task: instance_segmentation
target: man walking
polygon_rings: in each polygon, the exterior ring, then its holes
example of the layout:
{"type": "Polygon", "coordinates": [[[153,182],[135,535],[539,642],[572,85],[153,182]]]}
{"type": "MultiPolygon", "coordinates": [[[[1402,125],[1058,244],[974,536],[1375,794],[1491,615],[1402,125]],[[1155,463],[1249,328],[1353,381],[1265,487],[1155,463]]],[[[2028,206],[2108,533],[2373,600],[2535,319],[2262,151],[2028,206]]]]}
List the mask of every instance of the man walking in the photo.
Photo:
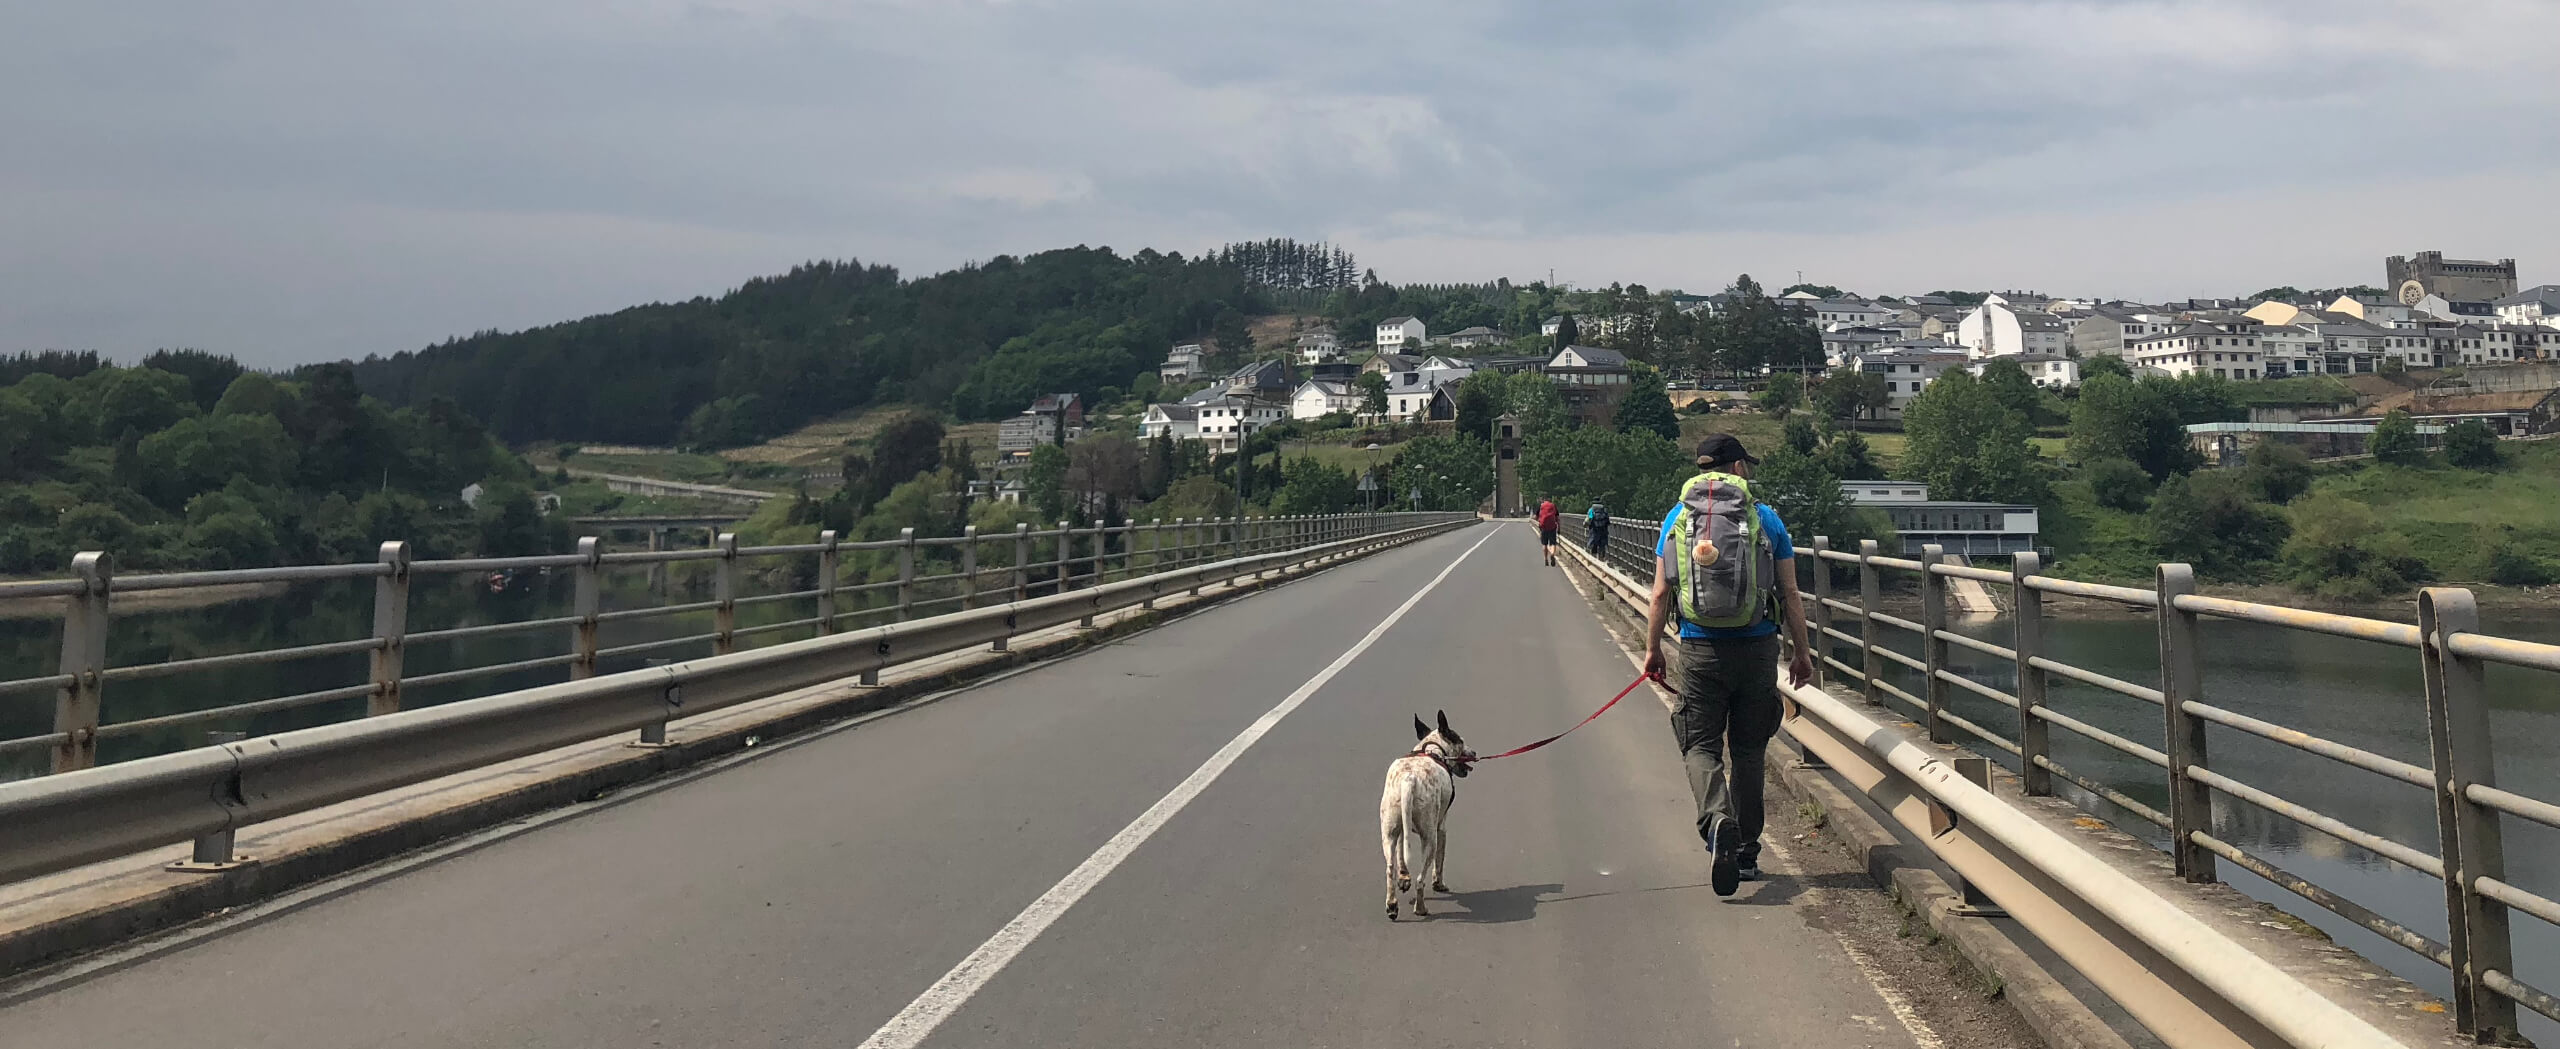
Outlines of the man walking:
{"type": "Polygon", "coordinates": [[[1589,550],[1593,555],[1601,555],[1605,553],[1611,521],[1611,517],[1604,503],[1595,499],[1586,513],[1586,522],[1589,550]]]}
{"type": "Polygon", "coordinates": [[[1813,675],[1790,539],[1778,514],[1752,497],[1748,483],[1756,461],[1731,434],[1711,434],[1697,446],[1697,463],[1704,471],[1683,486],[1682,498],[1664,520],[1648,620],[1645,666],[1650,674],[1664,671],[1663,628],[1676,614],[1679,637],[1679,700],[1671,720],[1697,805],[1697,827],[1712,856],[1711,885],[1720,896],[1731,896],[1741,880],[1756,880],[1765,816],[1763,794],[1767,744],[1794,707],[1777,689],[1778,634],[1782,624],[1794,653],[1787,669],[1790,684],[1802,687],[1813,675]]]}
{"type": "Polygon", "coordinates": [[[1552,567],[1557,564],[1557,544],[1560,518],[1554,501],[1550,498],[1541,501],[1535,515],[1535,524],[1538,530],[1544,566],[1552,567]]]}

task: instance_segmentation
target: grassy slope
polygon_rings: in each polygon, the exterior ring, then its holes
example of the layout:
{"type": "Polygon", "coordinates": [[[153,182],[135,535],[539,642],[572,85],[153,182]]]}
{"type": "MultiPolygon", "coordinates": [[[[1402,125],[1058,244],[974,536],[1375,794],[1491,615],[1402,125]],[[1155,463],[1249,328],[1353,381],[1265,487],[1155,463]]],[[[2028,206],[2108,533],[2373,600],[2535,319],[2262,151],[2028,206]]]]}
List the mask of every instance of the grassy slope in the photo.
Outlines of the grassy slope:
{"type": "Polygon", "coordinates": [[[2427,561],[2438,580],[2459,581],[2477,578],[2489,548],[2504,537],[2532,551],[2560,551],[2560,442],[2522,442],[2501,445],[2508,463],[2494,472],[2460,470],[2437,463],[2417,468],[2368,463],[2351,463],[2325,469],[2315,488],[2371,506],[2386,525],[2409,537],[2416,554],[2427,561]]]}
{"type": "MultiPolygon", "coordinates": [[[[2472,583],[2481,575],[2486,555],[2502,537],[2530,551],[2560,551],[2560,441],[2502,444],[2508,463],[2500,470],[2487,472],[2456,469],[2437,461],[2419,468],[2355,462],[2320,468],[2313,491],[2337,495],[2372,508],[2385,526],[2405,536],[2439,582],[2472,583]]],[[[2048,536],[2062,558],[2058,573],[2074,578],[2135,584],[2149,581],[2155,560],[2143,517],[2095,506],[2086,484],[2073,479],[2056,486],[2059,510],[2047,524],[2048,536]]]]}

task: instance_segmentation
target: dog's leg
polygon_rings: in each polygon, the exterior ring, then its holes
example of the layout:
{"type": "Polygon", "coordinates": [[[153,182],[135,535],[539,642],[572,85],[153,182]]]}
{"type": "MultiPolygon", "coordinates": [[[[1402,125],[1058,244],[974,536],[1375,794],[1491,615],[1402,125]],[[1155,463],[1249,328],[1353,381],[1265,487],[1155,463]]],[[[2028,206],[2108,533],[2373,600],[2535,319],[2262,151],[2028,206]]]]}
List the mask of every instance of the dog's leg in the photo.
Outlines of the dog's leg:
{"type": "MultiPolygon", "coordinates": [[[[1426,875],[1436,870],[1442,846],[1441,831],[1435,813],[1424,813],[1421,818],[1415,821],[1414,831],[1419,839],[1422,853],[1415,865],[1416,870],[1426,875]]],[[[1417,887],[1414,897],[1414,912],[1417,917],[1428,916],[1426,901],[1428,894],[1417,887]]]]}
{"type": "Polygon", "coordinates": [[[1447,809],[1442,808],[1442,824],[1437,828],[1434,837],[1435,845],[1431,852],[1429,874],[1431,891],[1445,893],[1450,892],[1443,879],[1443,874],[1449,842],[1445,824],[1447,809]]]}
{"type": "Polygon", "coordinates": [[[1404,830],[1402,823],[1401,799],[1391,783],[1389,792],[1381,807],[1381,839],[1384,858],[1387,888],[1385,907],[1387,915],[1391,921],[1397,917],[1399,906],[1399,875],[1401,870],[1404,830]]]}

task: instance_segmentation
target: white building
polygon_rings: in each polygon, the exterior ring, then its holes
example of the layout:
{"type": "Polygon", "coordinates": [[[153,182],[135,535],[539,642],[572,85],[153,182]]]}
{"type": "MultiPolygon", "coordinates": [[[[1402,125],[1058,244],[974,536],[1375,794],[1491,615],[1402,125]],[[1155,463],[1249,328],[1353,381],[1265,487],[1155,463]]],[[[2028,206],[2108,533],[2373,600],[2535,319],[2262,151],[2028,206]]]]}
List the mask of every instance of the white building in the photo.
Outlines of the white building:
{"type": "Polygon", "coordinates": [[[1341,346],[1335,334],[1329,331],[1302,333],[1296,338],[1295,346],[1299,361],[1302,365],[1311,366],[1338,359],[1341,355],[1341,346]]]}
{"type": "Polygon", "coordinates": [[[1543,321],[1540,328],[1540,334],[1545,337],[1554,337],[1561,329],[1563,318],[1561,314],[1547,318],[1543,321]]]}
{"type": "Polygon", "coordinates": [[[1196,414],[1196,439],[1207,442],[1214,451],[1228,452],[1234,451],[1242,438],[1250,433],[1286,420],[1290,409],[1287,404],[1220,393],[1192,404],[1196,414]]]}
{"type": "Polygon", "coordinates": [[[1203,361],[1205,350],[1200,344],[1181,344],[1173,347],[1159,370],[1159,380],[1166,382],[1189,382],[1201,377],[1205,372],[1203,361]]]}
{"type": "Polygon", "coordinates": [[[1863,372],[1880,376],[1885,380],[1888,403],[1881,416],[1889,419],[1900,418],[1905,408],[1947,369],[1966,367],[1968,355],[1941,343],[1923,340],[1889,345],[1860,353],[1849,360],[1848,366],[1863,372]]]}
{"type": "Polygon", "coordinates": [[[1975,358],[2021,354],[2061,355],[2065,351],[2068,327],[2064,321],[2047,313],[2015,309],[1995,297],[1967,313],[1958,325],[1955,342],[1975,358]]]}
{"type": "Polygon", "coordinates": [[[2255,379],[2264,377],[2258,336],[2254,326],[2245,332],[2231,332],[2213,325],[2192,322],[2178,330],[2137,340],[2127,356],[2137,366],[2152,368],[2173,376],[2205,374],[2232,379],[2255,379]]]}
{"type": "Polygon", "coordinates": [[[2560,328],[2560,285],[2547,284],[2523,290],[2496,300],[2492,304],[2500,321],[2509,324],[2560,328]]]}
{"type": "Polygon", "coordinates": [[[1409,316],[1390,317],[1379,323],[1375,330],[1375,346],[1381,352],[1404,352],[1411,348],[1418,348],[1427,342],[1427,327],[1420,319],[1409,316]]]}
{"type": "Polygon", "coordinates": [[[1300,386],[1291,399],[1290,418],[1297,420],[1314,420],[1335,413],[1357,414],[1360,409],[1360,394],[1350,383],[1328,380],[1309,380],[1300,386]]]}
{"type": "Polygon", "coordinates": [[[1197,406],[1189,403],[1157,403],[1150,405],[1140,424],[1141,435],[1147,439],[1170,435],[1173,440],[1185,441],[1199,438],[1197,406]]]}
{"type": "Polygon", "coordinates": [[[1886,480],[1844,480],[1839,483],[1848,501],[1861,505],[1878,505],[1888,503],[1915,503],[1929,501],[1929,496],[1926,484],[1921,482],[1886,480]]]}
{"type": "Polygon", "coordinates": [[[1388,420],[1401,422],[1427,418],[1434,395],[1443,387],[1452,385],[1475,373],[1473,362],[1448,357],[1433,356],[1424,359],[1416,366],[1393,369],[1384,373],[1387,386],[1388,420]]]}
{"type": "Polygon", "coordinates": [[[1483,326],[1474,326],[1457,331],[1446,337],[1446,344],[1453,349],[1467,349],[1501,344],[1508,338],[1502,333],[1483,326]]]}
{"type": "MultiPolygon", "coordinates": [[[[2077,360],[2056,354],[2039,354],[2004,355],[2001,359],[2016,362],[2035,386],[2057,389],[2077,385],[2081,379],[2077,360]]],[[[1976,358],[1966,365],[1967,370],[1978,378],[1993,358],[1976,358]]]]}
{"type": "Polygon", "coordinates": [[[1883,323],[1894,316],[1896,309],[1860,300],[1813,300],[1807,307],[1816,326],[1820,328],[1869,326],[1883,323]]]}

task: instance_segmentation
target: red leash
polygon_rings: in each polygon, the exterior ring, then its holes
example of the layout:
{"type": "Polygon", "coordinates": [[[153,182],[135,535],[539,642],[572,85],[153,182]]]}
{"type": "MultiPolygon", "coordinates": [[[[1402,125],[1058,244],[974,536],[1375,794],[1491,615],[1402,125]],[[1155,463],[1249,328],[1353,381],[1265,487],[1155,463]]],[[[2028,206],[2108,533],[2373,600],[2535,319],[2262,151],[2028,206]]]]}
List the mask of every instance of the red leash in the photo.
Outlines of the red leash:
{"type": "Polygon", "coordinates": [[[1478,762],[1520,755],[1539,749],[1557,741],[1595,720],[1649,680],[1662,680],[1658,675],[1648,673],[1636,679],[1582,721],[1564,731],[1537,741],[1498,754],[1478,756],[1469,761],[1478,762]]]}

